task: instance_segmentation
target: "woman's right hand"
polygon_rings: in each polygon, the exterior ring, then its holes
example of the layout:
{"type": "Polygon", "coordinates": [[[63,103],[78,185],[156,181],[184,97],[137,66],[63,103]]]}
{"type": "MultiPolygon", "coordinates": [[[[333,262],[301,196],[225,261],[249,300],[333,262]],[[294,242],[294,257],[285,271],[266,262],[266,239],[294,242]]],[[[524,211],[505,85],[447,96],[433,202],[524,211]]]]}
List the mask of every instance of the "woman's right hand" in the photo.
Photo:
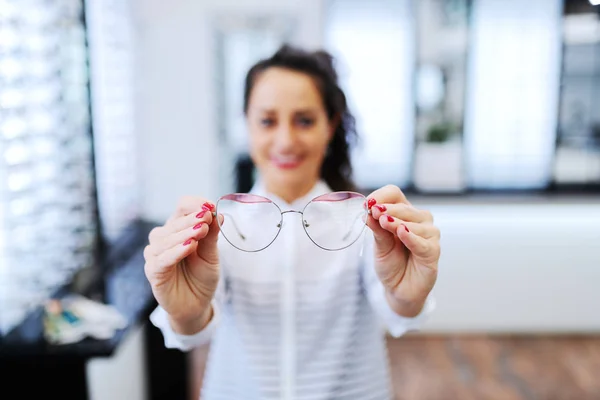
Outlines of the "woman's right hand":
{"type": "Polygon", "coordinates": [[[154,228],[149,235],[149,243],[144,250],[145,266],[145,274],[151,285],[154,296],[161,307],[167,312],[172,326],[175,331],[182,334],[193,334],[203,329],[212,317],[212,308],[210,304],[219,281],[219,259],[217,243],[219,226],[212,214],[215,206],[203,198],[195,197],[183,197],[174,213],[163,226],[154,228]]]}

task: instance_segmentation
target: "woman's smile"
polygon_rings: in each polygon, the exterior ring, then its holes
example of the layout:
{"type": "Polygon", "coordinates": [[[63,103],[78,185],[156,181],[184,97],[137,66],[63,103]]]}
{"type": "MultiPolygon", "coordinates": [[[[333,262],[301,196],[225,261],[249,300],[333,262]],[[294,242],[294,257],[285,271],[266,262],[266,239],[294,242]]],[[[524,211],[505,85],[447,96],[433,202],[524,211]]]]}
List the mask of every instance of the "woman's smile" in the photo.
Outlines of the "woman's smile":
{"type": "Polygon", "coordinates": [[[295,169],[299,167],[305,159],[305,157],[301,155],[284,155],[276,154],[270,156],[271,163],[276,167],[280,169],[287,170],[295,169]]]}

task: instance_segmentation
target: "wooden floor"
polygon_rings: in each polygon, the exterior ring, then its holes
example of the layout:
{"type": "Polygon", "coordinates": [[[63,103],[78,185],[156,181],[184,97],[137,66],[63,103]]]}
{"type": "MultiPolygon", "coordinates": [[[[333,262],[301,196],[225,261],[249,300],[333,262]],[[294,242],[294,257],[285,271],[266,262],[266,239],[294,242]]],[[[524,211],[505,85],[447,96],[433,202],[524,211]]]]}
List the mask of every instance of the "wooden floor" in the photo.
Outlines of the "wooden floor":
{"type": "MultiPolygon", "coordinates": [[[[393,382],[397,400],[600,400],[600,336],[593,337],[479,336],[409,336],[389,340],[390,361],[392,369],[393,382]]],[[[198,398],[206,353],[206,349],[199,349],[194,356],[195,374],[194,389],[194,399],[198,398]]]]}
{"type": "Polygon", "coordinates": [[[389,341],[389,345],[396,399],[401,400],[548,400],[600,400],[600,337],[592,337],[408,337],[389,341]]]}

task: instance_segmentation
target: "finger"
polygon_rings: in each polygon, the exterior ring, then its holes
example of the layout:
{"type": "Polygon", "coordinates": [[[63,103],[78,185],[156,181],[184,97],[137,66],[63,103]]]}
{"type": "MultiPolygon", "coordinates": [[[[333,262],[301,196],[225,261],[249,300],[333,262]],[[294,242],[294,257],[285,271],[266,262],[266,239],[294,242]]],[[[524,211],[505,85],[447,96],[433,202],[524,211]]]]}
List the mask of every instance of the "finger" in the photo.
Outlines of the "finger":
{"type": "Polygon", "coordinates": [[[175,211],[171,218],[172,219],[179,217],[188,215],[193,213],[197,213],[204,206],[208,208],[212,211],[215,209],[215,205],[211,202],[206,199],[201,197],[189,196],[185,196],[180,199],[178,203],[175,211]]]}
{"type": "Polygon", "coordinates": [[[393,204],[398,203],[411,204],[406,197],[402,191],[397,186],[393,185],[387,185],[383,187],[374,191],[369,195],[367,197],[369,206],[370,205],[387,203],[391,203],[393,204]]]}
{"type": "Polygon", "coordinates": [[[212,241],[216,242],[218,238],[218,235],[220,231],[220,227],[224,222],[224,217],[222,214],[218,214],[217,218],[213,218],[213,214],[211,214],[211,221],[209,225],[209,229],[205,239],[207,241],[212,241]]]}
{"type": "Polygon", "coordinates": [[[185,243],[189,238],[196,241],[201,240],[209,233],[209,225],[201,220],[195,225],[187,228],[179,232],[174,233],[165,237],[153,244],[153,250],[155,255],[158,255],[169,249],[174,247],[178,244],[185,243]]]}
{"type": "Polygon", "coordinates": [[[156,255],[180,242],[182,242],[189,238],[200,239],[206,234],[206,231],[201,229],[203,224],[208,225],[212,222],[212,213],[206,208],[194,215],[193,213],[186,216],[179,217],[167,222],[165,226],[155,228],[150,232],[149,239],[150,244],[152,245],[156,255]]]}
{"type": "Polygon", "coordinates": [[[391,232],[400,239],[407,249],[416,256],[428,259],[434,259],[436,256],[435,252],[440,246],[433,244],[439,242],[438,238],[439,232],[437,228],[431,225],[414,223],[402,221],[388,215],[382,215],[378,221],[387,232],[391,232]]]}
{"type": "Polygon", "coordinates": [[[387,254],[393,249],[396,243],[395,234],[396,233],[388,231],[382,227],[379,221],[369,216],[367,220],[367,226],[372,230],[373,234],[375,245],[376,256],[387,254]]]}
{"type": "Polygon", "coordinates": [[[397,229],[396,233],[407,249],[414,255],[422,259],[431,260],[438,258],[439,244],[436,238],[425,238],[416,234],[405,226],[401,225],[397,229]]]}
{"type": "Polygon", "coordinates": [[[149,233],[148,238],[148,242],[151,244],[155,242],[161,238],[164,237],[164,226],[157,226],[152,229],[149,233]]]}
{"type": "Polygon", "coordinates": [[[219,262],[218,247],[217,243],[218,239],[218,235],[220,231],[219,223],[223,224],[224,220],[223,215],[219,214],[217,218],[213,218],[212,223],[208,227],[208,231],[206,236],[199,244],[197,251],[197,256],[203,260],[210,264],[216,264],[219,262]]]}
{"type": "Polygon", "coordinates": [[[163,237],[169,235],[183,231],[195,226],[200,223],[204,223],[210,225],[213,219],[212,212],[208,208],[203,206],[203,208],[196,213],[191,213],[185,216],[177,217],[166,223],[165,227],[163,231],[163,237]]]}
{"type": "Polygon", "coordinates": [[[421,223],[433,223],[433,215],[428,211],[419,209],[411,205],[403,203],[391,204],[375,204],[371,209],[371,214],[375,219],[379,219],[384,214],[392,216],[403,221],[421,223]]]}
{"type": "Polygon", "coordinates": [[[388,232],[396,235],[400,228],[406,230],[426,239],[433,238],[440,238],[439,229],[434,225],[426,223],[417,223],[396,218],[388,214],[380,214],[378,221],[382,228],[388,232]]]}
{"type": "Polygon", "coordinates": [[[183,243],[179,243],[172,247],[153,257],[152,265],[155,270],[159,270],[176,266],[181,261],[193,253],[197,250],[198,242],[193,239],[186,239],[183,243]]]}

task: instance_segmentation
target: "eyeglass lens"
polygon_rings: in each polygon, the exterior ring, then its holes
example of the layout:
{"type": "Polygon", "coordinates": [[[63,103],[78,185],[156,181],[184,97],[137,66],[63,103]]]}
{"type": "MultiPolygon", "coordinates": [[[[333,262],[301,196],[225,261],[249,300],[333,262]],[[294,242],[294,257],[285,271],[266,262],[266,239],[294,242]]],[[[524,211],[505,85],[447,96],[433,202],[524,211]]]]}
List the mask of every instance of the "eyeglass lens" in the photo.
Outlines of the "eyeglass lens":
{"type": "Polygon", "coordinates": [[[365,197],[357,193],[349,192],[334,192],[314,198],[306,207],[303,212],[303,223],[306,233],[317,246],[327,250],[340,250],[352,244],[359,238],[365,227],[367,212],[365,205],[365,197]]]}
{"type": "MultiPolygon", "coordinates": [[[[367,214],[364,195],[352,192],[333,192],[314,198],[302,211],[302,224],[305,231],[314,244],[326,250],[340,250],[353,244],[361,235],[365,227],[367,214]]],[[[223,215],[223,221],[220,226],[221,233],[230,244],[243,251],[254,252],[266,249],[277,237],[282,227],[282,211],[275,203],[264,197],[251,194],[231,194],[222,197],[217,203],[217,213],[223,215]]]]}

